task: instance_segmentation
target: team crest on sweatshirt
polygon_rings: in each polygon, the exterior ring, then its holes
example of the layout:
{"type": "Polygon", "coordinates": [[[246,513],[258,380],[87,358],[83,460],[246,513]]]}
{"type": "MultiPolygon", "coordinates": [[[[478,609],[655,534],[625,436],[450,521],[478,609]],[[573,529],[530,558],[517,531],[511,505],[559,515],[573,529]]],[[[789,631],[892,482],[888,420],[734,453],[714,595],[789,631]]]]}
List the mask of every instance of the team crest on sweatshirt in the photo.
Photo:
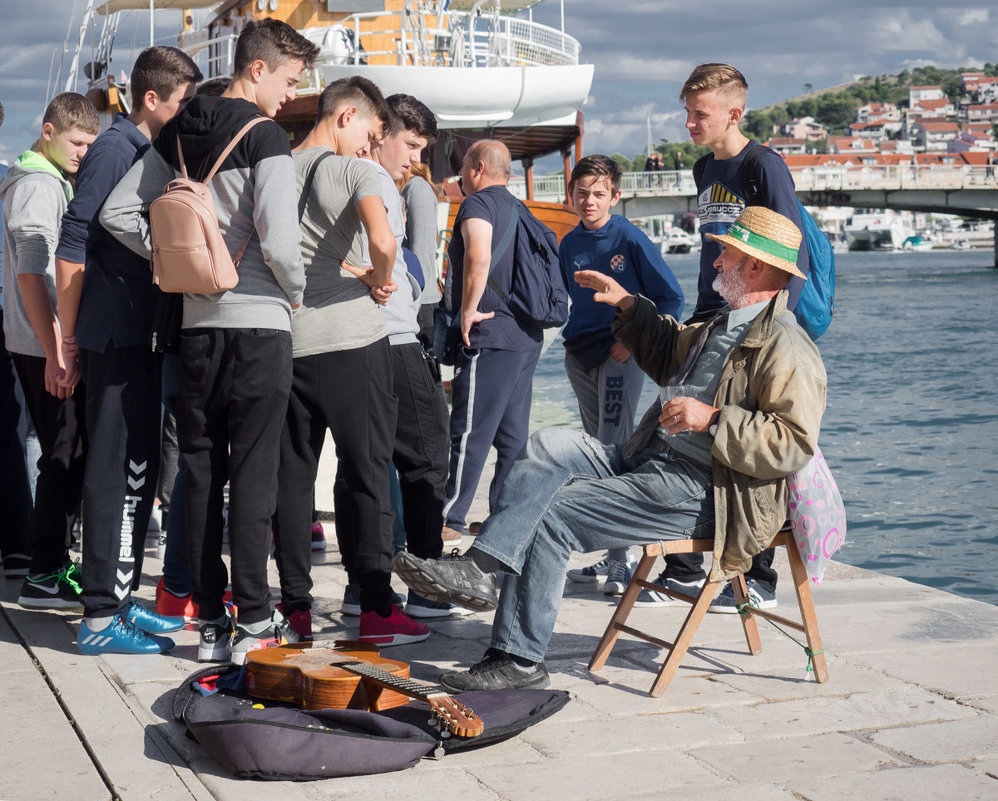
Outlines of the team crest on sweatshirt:
{"type": "Polygon", "coordinates": [[[623,255],[618,253],[610,259],[610,267],[613,272],[620,273],[624,271],[625,267],[625,259],[623,255]]]}

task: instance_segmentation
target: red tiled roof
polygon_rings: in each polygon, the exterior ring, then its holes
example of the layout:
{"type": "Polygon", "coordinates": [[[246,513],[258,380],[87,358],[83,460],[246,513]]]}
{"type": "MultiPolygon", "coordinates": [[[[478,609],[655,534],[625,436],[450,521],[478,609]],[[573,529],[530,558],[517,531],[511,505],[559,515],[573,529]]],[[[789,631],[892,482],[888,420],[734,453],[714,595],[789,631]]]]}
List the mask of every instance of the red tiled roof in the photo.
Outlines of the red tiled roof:
{"type": "Polygon", "coordinates": [[[944,132],[949,131],[956,132],[959,130],[959,126],[955,123],[951,122],[922,122],[918,123],[925,131],[934,132],[944,132]]]}

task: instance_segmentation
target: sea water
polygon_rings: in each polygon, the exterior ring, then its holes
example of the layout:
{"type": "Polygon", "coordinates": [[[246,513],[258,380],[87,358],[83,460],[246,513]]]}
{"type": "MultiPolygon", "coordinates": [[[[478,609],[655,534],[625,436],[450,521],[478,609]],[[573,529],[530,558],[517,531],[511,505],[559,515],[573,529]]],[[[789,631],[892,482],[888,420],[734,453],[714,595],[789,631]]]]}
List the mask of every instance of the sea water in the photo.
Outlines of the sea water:
{"type": "MultiPolygon", "coordinates": [[[[818,343],[828,374],[828,398],[819,442],[844,497],[848,522],[848,539],[836,559],[998,605],[998,322],[998,275],[992,251],[937,251],[910,253],[838,253],[834,322],[818,343]]],[[[560,338],[543,354],[535,375],[532,429],[547,425],[580,425],[577,407],[564,372],[560,338]]],[[[687,314],[695,303],[698,255],[668,256],[669,264],[687,295],[687,314]]],[[[637,416],[655,399],[655,389],[648,380],[637,416]]]]}

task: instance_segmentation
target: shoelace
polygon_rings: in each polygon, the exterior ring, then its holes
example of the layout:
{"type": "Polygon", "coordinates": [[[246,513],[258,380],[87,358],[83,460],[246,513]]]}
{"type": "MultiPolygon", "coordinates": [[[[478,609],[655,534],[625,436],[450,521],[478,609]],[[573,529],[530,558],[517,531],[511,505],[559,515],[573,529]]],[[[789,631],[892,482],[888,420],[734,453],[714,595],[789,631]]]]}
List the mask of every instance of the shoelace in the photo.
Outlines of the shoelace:
{"type": "Polygon", "coordinates": [[[82,589],[81,584],[73,577],[77,574],[82,574],[78,560],[70,563],[66,569],[58,575],[58,580],[70,586],[76,594],[82,594],[82,589]]]}

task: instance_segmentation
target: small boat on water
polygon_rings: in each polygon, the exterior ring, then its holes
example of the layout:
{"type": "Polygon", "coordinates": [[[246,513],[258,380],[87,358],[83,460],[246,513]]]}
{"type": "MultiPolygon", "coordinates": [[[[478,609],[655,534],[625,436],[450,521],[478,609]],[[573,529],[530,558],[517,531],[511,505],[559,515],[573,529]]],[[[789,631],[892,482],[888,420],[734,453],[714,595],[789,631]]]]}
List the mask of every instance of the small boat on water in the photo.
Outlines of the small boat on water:
{"type": "Polygon", "coordinates": [[[694,247],[699,247],[700,243],[698,238],[686,232],[679,228],[669,228],[664,233],[660,239],[660,246],[662,255],[675,254],[682,254],[689,253],[694,247]]]}
{"type": "Polygon", "coordinates": [[[904,241],[914,233],[910,218],[890,209],[856,212],[843,229],[848,245],[850,251],[888,251],[902,249],[904,241]]]}
{"type": "Polygon", "coordinates": [[[932,249],[934,242],[930,239],[917,234],[906,238],[903,243],[901,249],[905,251],[927,251],[932,249]]]}

